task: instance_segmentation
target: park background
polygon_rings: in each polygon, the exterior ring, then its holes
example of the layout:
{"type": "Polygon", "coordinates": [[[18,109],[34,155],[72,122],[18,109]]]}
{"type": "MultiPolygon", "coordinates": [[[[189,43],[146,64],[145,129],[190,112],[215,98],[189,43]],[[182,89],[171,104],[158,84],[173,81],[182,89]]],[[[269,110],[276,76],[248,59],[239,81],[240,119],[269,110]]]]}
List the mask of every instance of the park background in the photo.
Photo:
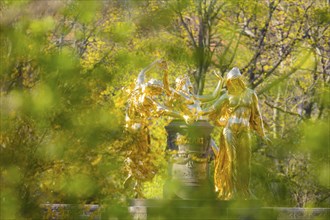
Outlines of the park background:
{"type": "MultiPolygon", "coordinates": [[[[134,139],[125,129],[125,105],[131,88],[139,72],[156,59],[164,59],[166,66],[158,66],[146,74],[147,78],[162,79],[165,70],[173,87],[176,76],[188,74],[198,94],[208,94],[215,88],[218,80],[212,72],[217,71],[223,76],[234,66],[239,67],[249,87],[257,92],[267,135],[272,139],[273,145],[268,147],[254,134],[253,143],[251,190],[266,206],[309,207],[329,207],[330,199],[329,100],[330,6],[327,0],[185,0],[51,1],[23,0],[18,1],[2,0],[0,4],[1,108],[0,161],[1,165],[0,184],[1,219],[40,219],[39,205],[47,203],[119,205],[124,206],[130,198],[162,198],[162,184],[166,177],[166,133],[163,127],[171,121],[167,118],[151,121],[151,152],[141,152],[134,150],[134,139]],[[127,156],[136,164],[131,182],[123,184],[128,175],[127,156]],[[143,185],[143,193],[138,195],[134,189],[135,183],[143,185]]],[[[217,141],[219,134],[216,129],[213,135],[217,141]]]]}

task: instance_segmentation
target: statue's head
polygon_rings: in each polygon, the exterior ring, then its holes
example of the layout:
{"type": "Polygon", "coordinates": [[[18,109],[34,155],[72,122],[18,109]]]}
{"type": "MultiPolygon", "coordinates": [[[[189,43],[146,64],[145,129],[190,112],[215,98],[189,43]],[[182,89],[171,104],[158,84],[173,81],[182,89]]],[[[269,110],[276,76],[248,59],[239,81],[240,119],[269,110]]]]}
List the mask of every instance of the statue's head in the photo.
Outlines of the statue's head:
{"type": "Polygon", "coordinates": [[[246,87],[239,69],[236,67],[235,66],[232,70],[227,73],[226,78],[226,84],[227,88],[229,88],[231,87],[235,89],[241,87],[241,88],[245,88],[246,87]]]}
{"type": "Polygon", "coordinates": [[[241,77],[242,76],[239,69],[236,67],[233,68],[227,73],[226,80],[229,80],[241,77]]]}
{"type": "Polygon", "coordinates": [[[152,79],[148,81],[145,86],[144,91],[146,93],[150,95],[158,95],[162,93],[163,89],[163,84],[160,80],[152,79]]]}
{"type": "Polygon", "coordinates": [[[180,76],[176,78],[175,83],[176,81],[176,90],[178,91],[182,91],[188,93],[192,92],[193,88],[193,86],[188,76],[186,75],[182,76],[180,76]]]}

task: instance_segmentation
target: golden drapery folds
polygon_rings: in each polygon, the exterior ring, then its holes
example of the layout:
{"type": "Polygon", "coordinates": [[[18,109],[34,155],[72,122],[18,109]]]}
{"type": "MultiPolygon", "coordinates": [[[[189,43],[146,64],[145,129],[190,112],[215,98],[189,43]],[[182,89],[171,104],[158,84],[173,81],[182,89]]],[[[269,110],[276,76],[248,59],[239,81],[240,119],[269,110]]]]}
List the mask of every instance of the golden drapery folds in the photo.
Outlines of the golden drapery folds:
{"type": "Polygon", "coordinates": [[[150,152],[150,138],[149,129],[152,119],[164,116],[168,116],[184,120],[188,123],[192,123],[198,119],[199,115],[198,113],[200,109],[199,101],[194,98],[192,85],[188,76],[182,76],[177,78],[175,88],[171,88],[169,85],[166,66],[166,63],[161,60],[156,60],[151,64],[140,72],[134,86],[128,91],[129,95],[126,108],[126,127],[130,135],[133,139],[125,162],[128,175],[123,185],[129,185],[130,182],[135,181],[134,186],[137,197],[143,197],[141,190],[141,183],[152,178],[155,170],[153,165],[148,156],[150,152]],[[154,79],[146,80],[145,74],[155,65],[163,66],[164,72],[163,81],[154,79]]]}
{"type": "Polygon", "coordinates": [[[238,68],[234,68],[229,72],[224,80],[219,75],[219,82],[216,88],[212,94],[204,96],[199,96],[194,94],[192,84],[187,76],[177,77],[175,89],[169,86],[167,72],[164,73],[163,81],[156,80],[152,79],[148,81],[145,80],[145,74],[153,65],[158,64],[166,67],[162,61],[156,61],[141,71],[136,81],[135,87],[130,93],[126,113],[126,127],[131,132],[137,134],[134,144],[135,148],[131,152],[127,159],[127,168],[129,175],[128,180],[132,177],[136,179],[140,179],[145,176],[148,177],[145,171],[145,167],[149,163],[145,157],[136,156],[135,154],[146,155],[150,149],[150,142],[149,131],[150,119],[164,116],[168,116],[183,120],[188,124],[204,118],[207,114],[209,121],[222,128],[220,140],[220,148],[218,151],[213,140],[211,144],[216,154],[215,165],[214,182],[219,198],[228,200],[236,197],[243,198],[249,198],[251,194],[249,189],[250,175],[251,146],[250,141],[250,129],[255,130],[257,134],[268,141],[265,137],[262,119],[258,105],[258,99],[254,91],[246,87],[238,68]],[[204,103],[211,103],[208,108],[202,109],[200,105],[204,103]],[[224,84],[226,84],[226,89],[222,89],[224,84]]]}
{"type": "Polygon", "coordinates": [[[243,80],[240,72],[238,68],[233,68],[226,76],[225,81],[227,89],[223,91],[217,87],[216,91],[212,95],[198,97],[202,100],[207,101],[213,100],[213,104],[207,108],[203,110],[203,114],[209,115],[209,120],[214,122],[214,124],[222,127],[222,132],[220,138],[220,149],[216,155],[214,179],[216,190],[220,199],[244,198],[248,199],[251,195],[249,188],[250,176],[251,145],[250,140],[250,129],[255,130],[261,137],[265,138],[263,124],[258,104],[258,100],[254,91],[246,87],[243,80]]]}

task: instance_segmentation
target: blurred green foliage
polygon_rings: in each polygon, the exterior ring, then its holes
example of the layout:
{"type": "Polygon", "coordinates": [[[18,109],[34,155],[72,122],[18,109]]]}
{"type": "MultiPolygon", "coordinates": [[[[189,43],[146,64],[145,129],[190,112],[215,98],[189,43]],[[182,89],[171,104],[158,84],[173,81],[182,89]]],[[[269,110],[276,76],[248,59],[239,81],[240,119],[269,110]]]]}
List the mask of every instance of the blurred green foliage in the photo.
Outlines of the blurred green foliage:
{"type": "MultiPolygon", "coordinates": [[[[283,0],[279,6],[279,1],[271,1],[273,5],[250,1],[219,1],[223,6],[213,23],[201,23],[198,12],[197,1],[47,1],[4,1],[0,2],[1,80],[1,132],[0,136],[1,172],[1,219],[40,219],[39,205],[45,203],[72,203],[125,204],[127,198],[135,198],[134,185],[123,186],[127,175],[124,161],[135,142],[124,129],[125,103],[128,95],[125,91],[134,81],[139,71],[156,59],[163,58],[167,63],[170,81],[174,82],[176,76],[188,73],[192,79],[197,79],[194,74],[200,65],[194,58],[208,53],[210,65],[205,70],[205,93],[211,92],[218,80],[209,72],[220,69],[222,75],[233,65],[241,68],[249,84],[260,93],[260,102],[268,134],[273,140],[273,146],[266,146],[254,136],[252,183],[251,188],[254,194],[268,205],[279,206],[328,206],[330,197],[329,174],[329,58],[325,53],[329,48],[328,22],[329,18],[329,5],[321,1],[299,1],[283,0]],[[192,45],[203,25],[211,25],[212,42],[196,52],[192,45]],[[279,7],[274,11],[268,24],[265,12],[275,5],[279,7]],[[180,12],[189,26],[186,30],[177,13],[180,12]],[[240,26],[245,22],[249,22],[245,27],[240,26]],[[193,38],[186,31],[191,30],[193,38]]],[[[162,185],[166,176],[166,163],[164,153],[166,135],[163,127],[170,121],[163,119],[152,123],[151,136],[150,169],[154,172],[152,181],[139,180],[144,187],[144,196],[148,198],[160,198],[162,194],[162,185]]],[[[156,69],[147,76],[162,79],[162,70],[156,69]]],[[[126,214],[119,208],[110,212],[126,214]]],[[[214,1],[202,1],[207,6],[214,1]]],[[[218,140],[218,133],[214,131],[214,138],[218,140]]]]}

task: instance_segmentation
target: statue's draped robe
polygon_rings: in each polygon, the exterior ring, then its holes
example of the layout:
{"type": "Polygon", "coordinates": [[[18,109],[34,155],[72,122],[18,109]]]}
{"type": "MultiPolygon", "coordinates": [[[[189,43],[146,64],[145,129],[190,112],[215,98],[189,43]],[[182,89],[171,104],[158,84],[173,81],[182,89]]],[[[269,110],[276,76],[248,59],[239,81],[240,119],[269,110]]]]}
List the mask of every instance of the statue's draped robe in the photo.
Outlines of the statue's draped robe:
{"type": "Polygon", "coordinates": [[[220,199],[231,199],[234,197],[245,198],[249,198],[250,194],[249,186],[250,178],[251,143],[250,142],[250,127],[260,135],[264,137],[262,121],[258,105],[257,97],[253,91],[249,89],[245,89],[244,93],[241,98],[240,98],[236,107],[231,107],[229,101],[227,101],[218,108],[217,107],[213,117],[217,116],[217,122],[216,124],[223,127],[220,139],[220,150],[216,156],[215,165],[215,173],[214,178],[216,190],[220,199]],[[245,107],[240,111],[245,111],[242,117],[248,124],[243,126],[239,126],[236,129],[227,125],[229,119],[236,117],[235,112],[241,107],[245,107]]]}

